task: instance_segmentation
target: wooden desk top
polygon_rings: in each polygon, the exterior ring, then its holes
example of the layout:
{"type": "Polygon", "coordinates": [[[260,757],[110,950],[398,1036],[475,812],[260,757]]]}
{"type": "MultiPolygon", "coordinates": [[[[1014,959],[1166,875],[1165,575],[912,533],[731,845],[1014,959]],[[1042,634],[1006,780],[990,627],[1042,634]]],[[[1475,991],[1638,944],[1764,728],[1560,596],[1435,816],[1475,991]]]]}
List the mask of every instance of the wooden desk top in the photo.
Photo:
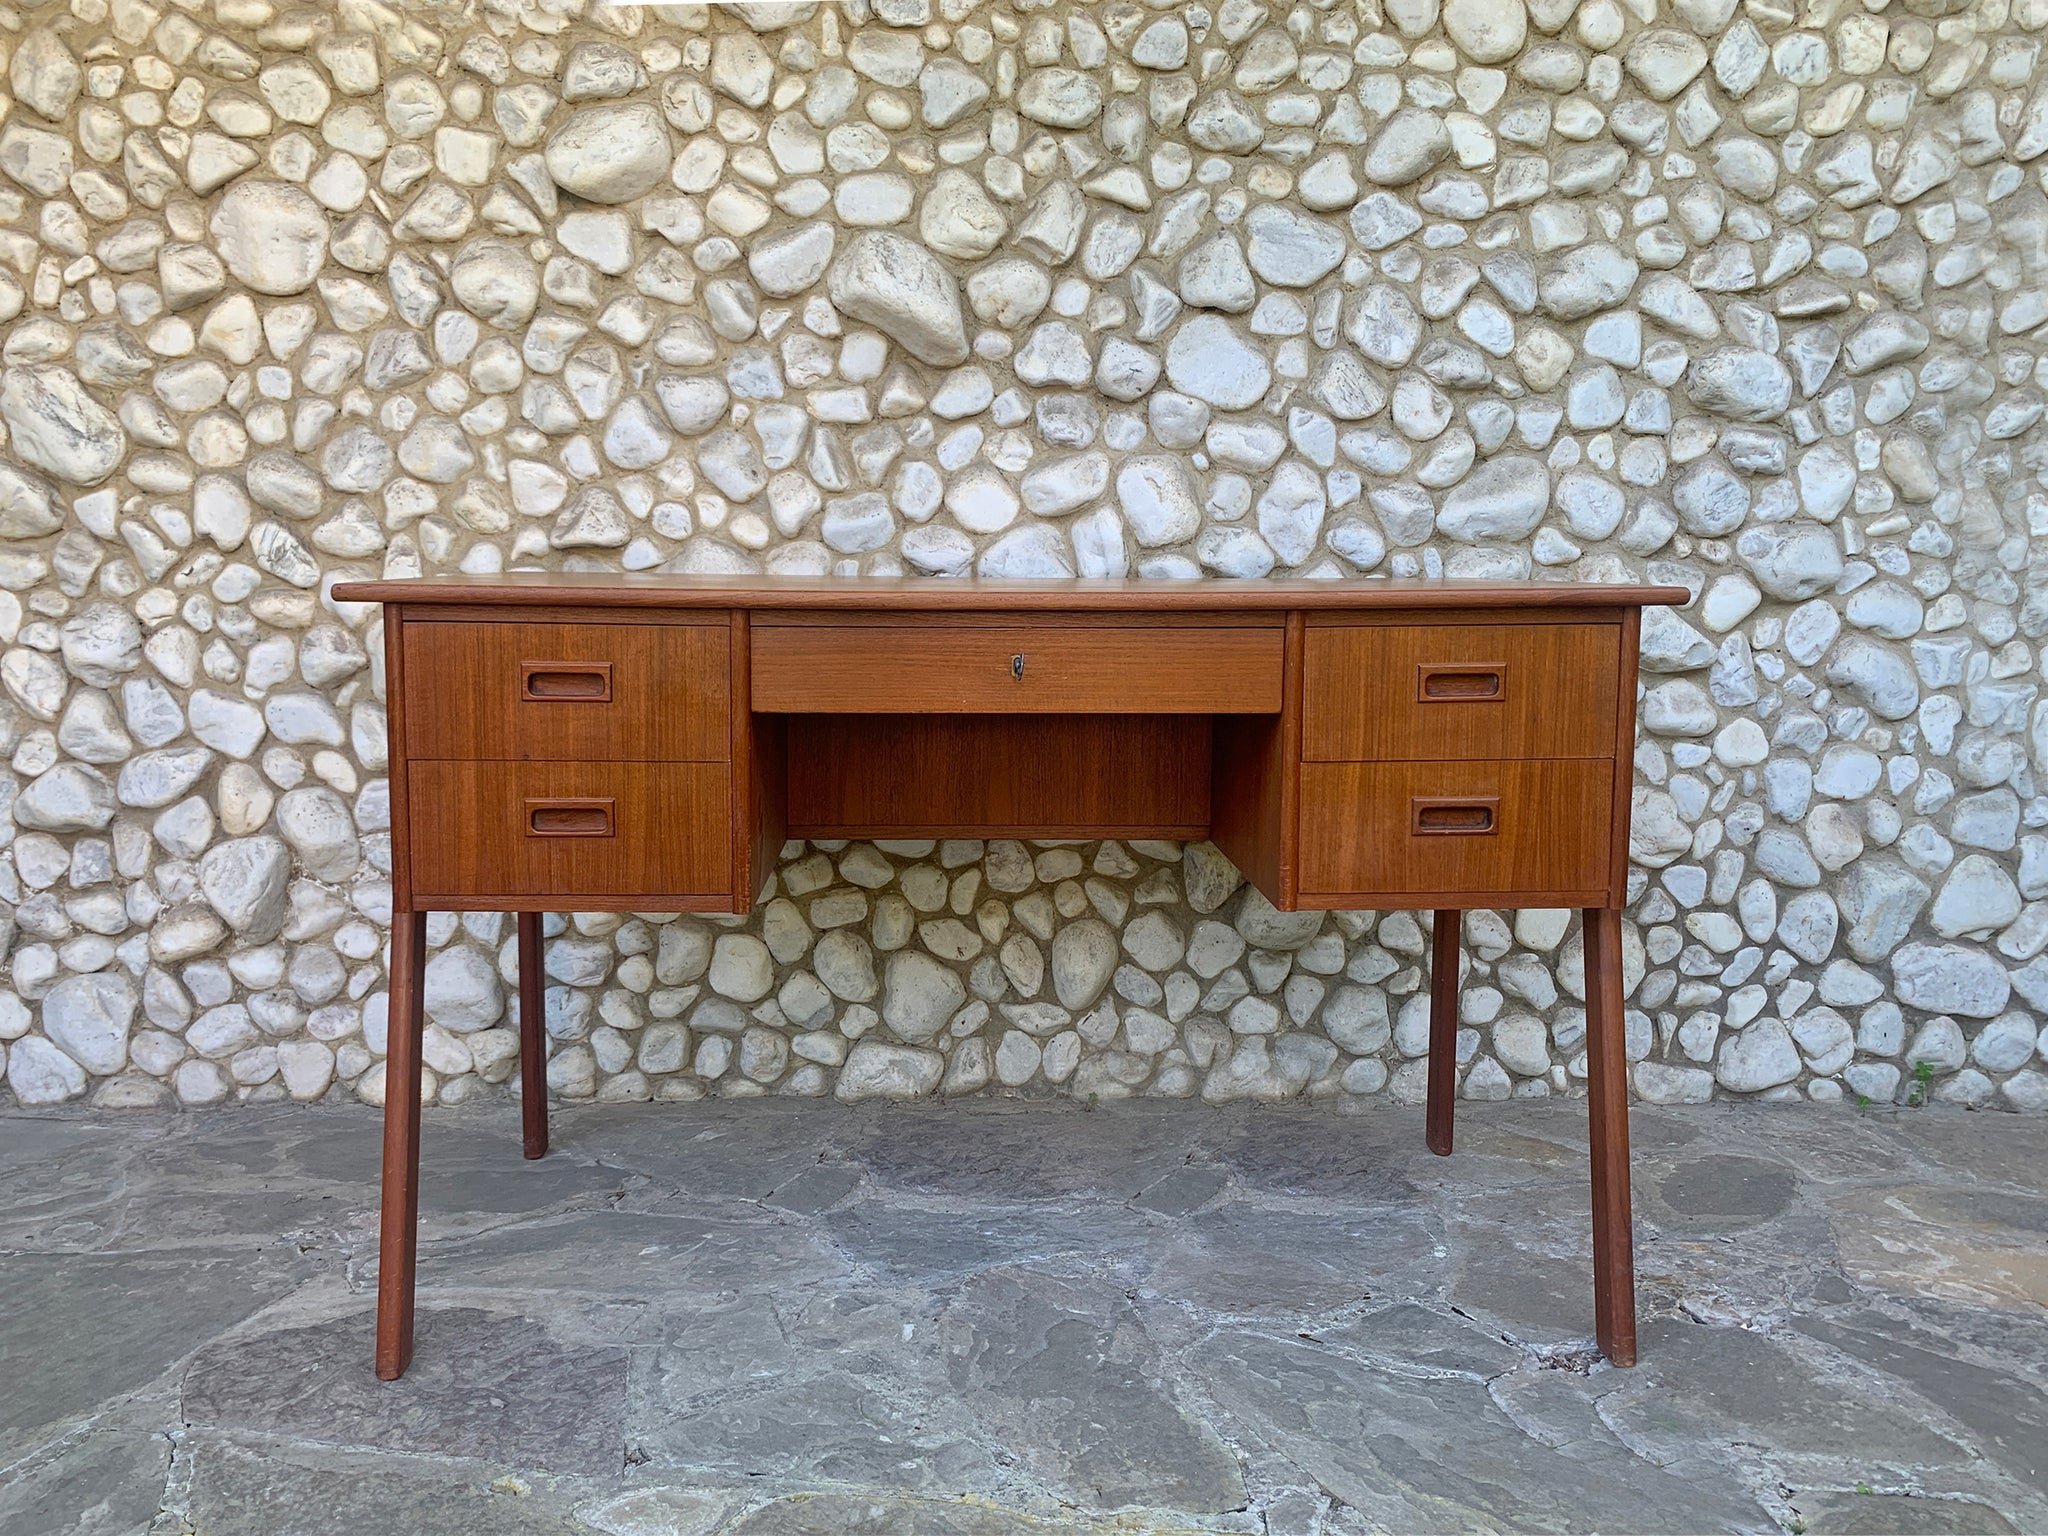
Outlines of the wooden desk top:
{"type": "Polygon", "coordinates": [[[972,611],[1163,611],[1501,609],[1676,606],[1690,599],[1685,587],[1530,581],[1365,578],[1344,580],[993,579],[974,577],[717,576],[516,571],[502,574],[337,582],[331,592],[336,601],[353,602],[656,608],[972,611]]]}

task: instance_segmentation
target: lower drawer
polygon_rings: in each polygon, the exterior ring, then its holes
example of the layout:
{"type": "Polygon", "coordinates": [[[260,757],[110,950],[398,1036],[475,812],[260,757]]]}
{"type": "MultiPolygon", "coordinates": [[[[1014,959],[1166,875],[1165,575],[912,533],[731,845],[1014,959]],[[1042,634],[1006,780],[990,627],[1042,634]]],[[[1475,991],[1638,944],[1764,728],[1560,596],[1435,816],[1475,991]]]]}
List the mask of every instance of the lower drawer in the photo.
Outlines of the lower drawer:
{"type": "Polygon", "coordinates": [[[601,762],[415,761],[409,768],[410,861],[415,904],[432,909],[436,898],[548,897],[548,910],[574,910],[576,897],[728,895],[734,877],[730,769],[723,763],[601,762]]]}
{"type": "Polygon", "coordinates": [[[1417,898],[1469,896],[1554,898],[1529,905],[1587,905],[1603,899],[1611,880],[1613,765],[1605,759],[1434,762],[1304,763],[1301,770],[1299,887],[1311,900],[1346,895],[1417,898]]]}

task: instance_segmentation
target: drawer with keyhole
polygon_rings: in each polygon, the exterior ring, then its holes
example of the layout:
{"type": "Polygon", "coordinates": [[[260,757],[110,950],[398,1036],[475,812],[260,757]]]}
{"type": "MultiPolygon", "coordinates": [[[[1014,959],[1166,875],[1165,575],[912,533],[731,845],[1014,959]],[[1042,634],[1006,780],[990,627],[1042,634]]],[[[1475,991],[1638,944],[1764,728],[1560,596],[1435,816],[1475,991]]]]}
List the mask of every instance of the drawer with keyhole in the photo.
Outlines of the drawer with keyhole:
{"type": "Polygon", "coordinates": [[[1103,623],[982,625],[944,623],[892,625],[758,624],[752,630],[752,703],[756,711],[796,713],[1272,713],[1281,708],[1285,640],[1279,625],[1226,627],[1103,623]]]}

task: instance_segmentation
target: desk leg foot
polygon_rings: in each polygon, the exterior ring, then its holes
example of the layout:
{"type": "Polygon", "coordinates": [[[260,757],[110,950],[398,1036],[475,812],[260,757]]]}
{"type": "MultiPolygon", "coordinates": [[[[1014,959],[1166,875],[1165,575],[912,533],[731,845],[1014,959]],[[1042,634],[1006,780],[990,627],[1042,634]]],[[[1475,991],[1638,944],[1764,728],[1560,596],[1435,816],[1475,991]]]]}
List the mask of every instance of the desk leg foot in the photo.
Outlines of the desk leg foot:
{"type": "Polygon", "coordinates": [[[390,962],[377,1317],[376,1376],[392,1381],[404,1373],[412,1356],[417,1230],[424,960],[426,914],[421,912],[394,913],[390,962]]]}
{"type": "Polygon", "coordinates": [[[522,1093],[523,1153],[526,1159],[539,1159],[547,1153],[549,1138],[547,1094],[547,1051],[544,1024],[544,986],[542,920],[540,913],[520,912],[517,917],[519,992],[519,1052],[522,1093]]]}
{"type": "Polygon", "coordinates": [[[1584,912],[1584,952],[1587,995],[1587,1046],[1596,1336],[1600,1347],[1615,1366],[1634,1366],[1637,1358],[1628,1123],[1628,1074],[1625,1047],[1620,911],[1613,909],[1589,909],[1584,912]]]}
{"type": "Polygon", "coordinates": [[[1459,970],[1462,911],[1435,911],[1432,941],[1431,995],[1426,1110],[1426,1144],[1433,1153],[1445,1157],[1453,1151],[1454,1106],[1457,1089],[1456,1065],[1457,1053],[1459,970]]]}

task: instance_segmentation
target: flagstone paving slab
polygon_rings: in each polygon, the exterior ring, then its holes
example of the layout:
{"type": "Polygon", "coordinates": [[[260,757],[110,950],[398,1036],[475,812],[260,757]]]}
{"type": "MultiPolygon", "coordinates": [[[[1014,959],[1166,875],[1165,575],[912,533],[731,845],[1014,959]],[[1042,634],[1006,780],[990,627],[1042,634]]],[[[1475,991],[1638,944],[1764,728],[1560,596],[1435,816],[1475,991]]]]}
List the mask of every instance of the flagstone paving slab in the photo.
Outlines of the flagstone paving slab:
{"type": "Polygon", "coordinates": [[[353,1536],[369,1530],[521,1536],[1033,1536],[1046,1532],[1354,1536],[1383,1531],[2004,1533],[2048,1528],[2048,1161],[2032,1122],[1956,1109],[1636,1108],[1640,1367],[1616,1371],[1592,1349],[1584,1113],[1569,1103],[1466,1105],[1453,1158],[1427,1155],[1416,1112],[1144,1105],[848,1105],[768,1102],[559,1110],[550,1157],[525,1163],[508,1106],[435,1111],[425,1125],[419,1352],[401,1382],[372,1376],[379,1120],[356,1105],[202,1115],[19,1112],[0,1116],[0,1359],[0,1530],[11,1536],[353,1536]]]}

